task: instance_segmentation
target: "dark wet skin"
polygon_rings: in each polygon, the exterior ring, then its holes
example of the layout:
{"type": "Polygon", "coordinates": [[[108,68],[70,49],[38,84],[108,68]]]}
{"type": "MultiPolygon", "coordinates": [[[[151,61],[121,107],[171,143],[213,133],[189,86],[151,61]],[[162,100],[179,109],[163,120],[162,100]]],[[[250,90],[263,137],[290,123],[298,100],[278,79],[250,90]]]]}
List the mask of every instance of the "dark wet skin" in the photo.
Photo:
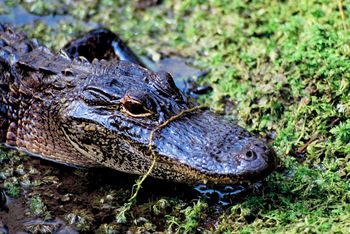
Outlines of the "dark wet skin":
{"type": "MultiPolygon", "coordinates": [[[[134,174],[144,174],[151,165],[151,157],[148,146],[151,133],[160,124],[176,115],[197,105],[192,99],[187,97],[176,87],[171,75],[165,72],[153,72],[143,67],[141,62],[117,36],[105,29],[94,30],[82,38],[73,41],[64,48],[66,53],[54,54],[35,42],[17,34],[4,27],[0,33],[0,69],[3,73],[0,77],[0,99],[1,103],[0,123],[5,131],[0,133],[0,139],[8,145],[18,148],[36,156],[62,163],[83,166],[103,166],[134,174]],[[92,59],[96,57],[110,61],[92,59]],[[78,57],[84,55],[87,59],[78,57]]],[[[276,166],[275,152],[267,144],[233,122],[207,110],[199,109],[178,118],[156,133],[152,142],[152,147],[157,157],[156,165],[150,176],[191,184],[209,183],[214,184],[229,184],[261,180],[273,171],[276,166]]]]}

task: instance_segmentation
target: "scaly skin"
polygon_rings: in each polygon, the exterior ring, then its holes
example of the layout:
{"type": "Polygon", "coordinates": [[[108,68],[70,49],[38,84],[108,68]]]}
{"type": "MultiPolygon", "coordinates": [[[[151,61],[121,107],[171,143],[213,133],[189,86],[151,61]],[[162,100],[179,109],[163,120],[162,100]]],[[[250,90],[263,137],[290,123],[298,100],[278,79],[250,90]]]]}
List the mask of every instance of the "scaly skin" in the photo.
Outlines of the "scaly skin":
{"type": "MultiPolygon", "coordinates": [[[[109,61],[96,59],[91,62],[83,58],[71,59],[63,52],[55,54],[33,40],[27,39],[24,35],[15,33],[10,29],[0,25],[0,140],[8,146],[12,146],[36,156],[66,164],[88,167],[102,166],[133,174],[144,174],[151,165],[152,159],[148,146],[151,132],[161,123],[187,109],[197,105],[177,89],[170,74],[164,72],[156,73],[132,63],[113,59],[109,61]]],[[[269,146],[233,122],[206,110],[196,110],[173,121],[155,133],[152,146],[158,160],[150,176],[191,184],[206,182],[223,184],[259,180],[268,175],[276,166],[275,152],[269,146]]]]}

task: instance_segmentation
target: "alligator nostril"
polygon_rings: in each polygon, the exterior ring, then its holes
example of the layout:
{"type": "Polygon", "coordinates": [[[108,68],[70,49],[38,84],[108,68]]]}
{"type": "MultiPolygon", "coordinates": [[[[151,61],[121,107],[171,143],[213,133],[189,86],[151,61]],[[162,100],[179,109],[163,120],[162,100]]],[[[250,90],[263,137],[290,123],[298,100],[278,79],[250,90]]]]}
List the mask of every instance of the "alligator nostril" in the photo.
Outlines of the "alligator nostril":
{"type": "Polygon", "coordinates": [[[257,157],[257,155],[255,151],[247,151],[246,154],[246,158],[250,160],[256,159],[257,157]]]}
{"type": "Polygon", "coordinates": [[[222,163],[222,159],[217,155],[214,155],[214,158],[217,162],[222,163]]]}

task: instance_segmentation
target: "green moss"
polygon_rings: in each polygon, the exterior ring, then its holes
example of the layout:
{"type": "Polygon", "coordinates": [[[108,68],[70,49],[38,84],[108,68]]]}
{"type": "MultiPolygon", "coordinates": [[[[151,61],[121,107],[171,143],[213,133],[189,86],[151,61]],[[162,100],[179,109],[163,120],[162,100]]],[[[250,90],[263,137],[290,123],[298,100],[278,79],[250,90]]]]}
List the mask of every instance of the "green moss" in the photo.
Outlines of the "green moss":
{"type": "Polygon", "coordinates": [[[5,149],[4,151],[4,146],[0,145],[0,162],[2,163],[4,161],[9,159],[9,155],[5,149]]]}
{"type": "Polygon", "coordinates": [[[45,205],[40,197],[41,196],[35,196],[31,198],[30,201],[29,207],[32,214],[36,216],[43,216],[47,209],[45,205]]]}
{"type": "Polygon", "coordinates": [[[345,231],[349,221],[349,207],[347,204],[350,198],[349,186],[347,182],[343,180],[338,176],[331,172],[325,171],[321,173],[314,169],[303,166],[296,167],[291,164],[288,171],[294,171],[288,175],[286,179],[276,173],[270,179],[268,184],[264,189],[264,194],[261,196],[252,196],[242,203],[235,205],[231,208],[231,214],[222,216],[221,224],[218,231],[232,231],[239,232],[242,228],[252,230],[256,230],[262,233],[268,232],[275,233],[286,233],[284,232],[296,233],[308,229],[311,233],[318,232],[332,232],[340,229],[345,231]]]}
{"type": "Polygon", "coordinates": [[[184,208],[180,209],[178,214],[183,214],[179,216],[167,215],[166,217],[168,225],[168,231],[170,232],[183,233],[192,233],[195,231],[199,224],[199,220],[203,218],[205,212],[203,212],[207,207],[206,203],[200,200],[197,201],[197,202],[192,205],[194,206],[188,206],[184,208]]]}
{"type": "Polygon", "coordinates": [[[12,197],[19,197],[21,193],[21,189],[19,185],[16,183],[9,182],[5,182],[4,185],[4,187],[8,195],[12,197]]]}

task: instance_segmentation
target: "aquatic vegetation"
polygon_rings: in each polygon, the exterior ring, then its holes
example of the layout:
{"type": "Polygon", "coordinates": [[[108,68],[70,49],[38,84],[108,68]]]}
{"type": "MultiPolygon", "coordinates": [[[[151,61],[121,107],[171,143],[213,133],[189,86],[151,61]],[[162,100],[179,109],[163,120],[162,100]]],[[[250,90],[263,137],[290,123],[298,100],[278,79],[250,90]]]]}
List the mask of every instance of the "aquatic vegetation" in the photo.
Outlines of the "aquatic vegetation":
{"type": "Polygon", "coordinates": [[[32,214],[36,216],[40,216],[44,214],[46,210],[46,208],[40,196],[33,196],[30,200],[30,202],[29,207],[32,214]]]}
{"type": "Polygon", "coordinates": [[[89,211],[85,210],[74,210],[70,213],[65,215],[65,220],[66,220],[68,224],[73,225],[80,231],[87,231],[91,229],[91,224],[93,220],[92,214],[89,211]]]}
{"type": "Polygon", "coordinates": [[[200,201],[202,200],[198,200],[197,202],[192,205],[194,206],[188,206],[184,209],[180,210],[179,213],[184,217],[182,221],[181,218],[168,215],[166,217],[168,226],[167,229],[170,232],[176,231],[176,233],[190,233],[194,232],[197,228],[199,224],[199,219],[205,218],[201,216],[206,216],[205,212],[203,212],[207,207],[207,203],[200,201]]]}
{"type": "Polygon", "coordinates": [[[12,197],[19,197],[21,192],[20,186],[15,182],[5,182],[4,185],[4,187],[8,195],[12,197]]]}

